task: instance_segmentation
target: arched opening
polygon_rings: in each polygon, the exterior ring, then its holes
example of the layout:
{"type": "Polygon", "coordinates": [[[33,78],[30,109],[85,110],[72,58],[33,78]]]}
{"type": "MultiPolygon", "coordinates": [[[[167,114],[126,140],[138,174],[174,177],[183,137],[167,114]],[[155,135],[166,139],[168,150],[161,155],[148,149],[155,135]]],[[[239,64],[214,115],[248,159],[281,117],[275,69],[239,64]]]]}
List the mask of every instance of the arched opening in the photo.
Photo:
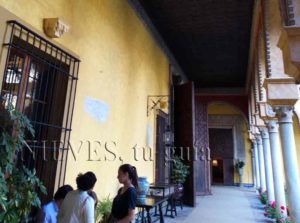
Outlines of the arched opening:
{"type": "Polygon", "coordinates": [[[226,102],[218,101],[213,102],[209,103],[207,108],[208,112],[209,143],[211,158],[211,183],[219,185],[236,185],[240,183],[239,175],[235,169],[234,166],[238,159],[245,162],[243,181],[243,185],[253,185],[252,165],[251,154],[250,155],[251,145],[248,139],[248,121],[243,113],[235,106],[226,102]]]}

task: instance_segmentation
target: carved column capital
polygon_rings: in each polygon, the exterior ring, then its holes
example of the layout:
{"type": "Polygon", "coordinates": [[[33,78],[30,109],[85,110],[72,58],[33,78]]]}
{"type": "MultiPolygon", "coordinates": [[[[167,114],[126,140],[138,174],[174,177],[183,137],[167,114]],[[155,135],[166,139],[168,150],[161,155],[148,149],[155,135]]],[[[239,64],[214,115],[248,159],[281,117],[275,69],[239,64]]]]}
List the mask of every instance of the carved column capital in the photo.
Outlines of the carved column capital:
{"type": "Polygon", "coordinates": [[[253,139],[251,140],[253,144],[253,149],[257,144],[257,140],[255,139],[253,139]]]}
{"type": "Polygon", "coordinates": [[[250,149],[251,157],[254,158],[255,156],[255,154],[254,149],[250,149]]]}
{"type": "Polygon", "coordinates": [[[278,120],[274,119],[272,120],[268,120],[266,123],[269,133],[277,133],[279,132],[278,128],[279,130],[278,120]]]}
{"type": "Polygon", "coordinates": [[[266,127],[261,127],[263,128],[260,128],[262,139],[269,139],[269,135],[268,130],[266,127]]]}
{"type": "Polygon", "coordinates": [[[277,119],[278,117],[278,122],[281,123],[293,123],[294,107],[295,106],[275,106],[274,109],[276,113],[277,119]]]}
{"type": "Polygon", "coordinates": [[[261,135],[257,135],[256,138],[257,143],[258,145],[262,145],[262,139],[261,135]]]}
{"type": "Polygon", "coordinates": [[[260,116],[264,121],[269,119],[275,117],[276,113],[273,110],[272,106],[268,104],[269,103],[262,101],[258,101],[260,102],[256,102],[258,103],[259,111],[260,116]]]}

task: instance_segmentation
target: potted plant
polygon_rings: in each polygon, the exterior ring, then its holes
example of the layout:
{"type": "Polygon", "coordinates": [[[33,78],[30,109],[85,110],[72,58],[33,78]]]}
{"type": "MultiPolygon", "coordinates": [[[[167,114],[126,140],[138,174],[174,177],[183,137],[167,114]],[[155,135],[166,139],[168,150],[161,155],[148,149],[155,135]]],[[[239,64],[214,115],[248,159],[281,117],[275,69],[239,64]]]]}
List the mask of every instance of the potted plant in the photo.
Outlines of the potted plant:
{"type": "Polygon", "coordinates": [[[182,197],[183,195],[183,189],[184,189],[183,185],[189,173],[189,166],[185,165],[182,161],[178,156],[175,156],[173,160],[173,164],[171,177],[172,181],[175,185],[175,198],[178,199],[182,197]]]}
{"type": "Polygon", "coordinates": [[[236,165],[235,163],[235,168],[237,171],[239,175],[240,181],[240,186],[242,186],[242,178],[244,170],[245,162],[241,160],[237,160],[236,165]]]}
{"type": "Polygon", "coordinates": [[[30,122],[25,115],[18,111],[10,103],[5,109],[2,103],[0,105],[0,163],[0,222],[5,223],[20,222],[22,221],[27,222],[29,218],[29,215],[33,207],[41,207],[41,203],[37,191],[39,190],[44,194],[46,194],[46,189],[40,180],[36,175],[35,169],[29,169],[21,162],[16,163],[17,159],[17,155],[21,153],[26,144],[25,134],[28,133],[34,136],[34,131],[30,122]]]}
{"type": "Polygon", "coordinates": [[[109,195],[101,200],[100,200],[96,208],[95,213],[96,222],[103,223],[109,222],[109,219],[112,207],[112,201],[109,197],[109,195]]]}

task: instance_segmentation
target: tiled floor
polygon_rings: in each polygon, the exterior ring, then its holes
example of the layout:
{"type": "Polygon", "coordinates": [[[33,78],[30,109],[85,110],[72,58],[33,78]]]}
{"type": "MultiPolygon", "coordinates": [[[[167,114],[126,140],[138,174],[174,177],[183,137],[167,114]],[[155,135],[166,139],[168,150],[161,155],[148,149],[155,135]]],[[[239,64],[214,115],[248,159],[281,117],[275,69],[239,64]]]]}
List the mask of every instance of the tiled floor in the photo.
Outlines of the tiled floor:
{"type": "Polygon", "coordinates": [[[228,187],[216,186],[212,188],[213,195],[209,196],[202,196],[197,198],[197,207],[195,208],[184,207],[184,209],[182,212],[178,207],[178,216],[174,219],[166,217],[165,220],[166,223],[177,223],[179,222],[194,223],[192,222],[199,223],[203,222],[208,223],[255,223],[264,222],[268,223],[273,221],[264,217],[264,208],[258,199],[256,192],[252,189],[243,188],[235,187],[228,187]]]}

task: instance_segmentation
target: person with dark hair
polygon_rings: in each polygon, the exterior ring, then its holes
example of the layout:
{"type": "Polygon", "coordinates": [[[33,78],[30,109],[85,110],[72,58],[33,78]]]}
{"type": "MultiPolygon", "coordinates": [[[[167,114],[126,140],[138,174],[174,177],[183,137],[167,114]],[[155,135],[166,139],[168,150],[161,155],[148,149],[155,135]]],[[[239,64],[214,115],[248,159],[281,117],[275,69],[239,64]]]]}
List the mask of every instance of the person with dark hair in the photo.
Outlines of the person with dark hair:
{"type": "Polygon", "coordinates": [[[56,223],[57,221],[57,215],[61,205],[63,201],[67,194],[68,193],[71,191],[73,191],[73,188],[69,185],[64,185],[57,190],[54,196],[54,197],[53,201],[50,202],[43,206],[38,215],[37,222],[38,223],[56,223]]]}
{"type": "Polygon", "coordinates": [[[95,223],[95,211],[94,206],[95,202],[93,198],[89,194],[93,189],[97,179],[94,173],[89,171],[84,174],[79,174],[76,179],[77,187],[78,189],[71,192],[67,195],[62,204],[58,214],[58,223],[95,223]]]}
{"type": "Polygon", "coordinates": [[[137,197],[138,181],[138,177],[137,172],[135,167],[129,164],[124,164],[119,167],[118,173],[118,177],[117,177],[120,183],[123,184],[123,187],[119,189],[119,190],[116,197],[114,198],[113,202],[111,215],[112,219],[112,222],[123,223],[128,223],[134,220],[135,216],[135,210],[137,197]]]}
{"type": "Polygon", "coordinates": [[[95,210],[96,210],[98,203],[98,198],[97,194],[93,191],[89,191],[88,193],[94,200],[94,204],[95,210]]]}

